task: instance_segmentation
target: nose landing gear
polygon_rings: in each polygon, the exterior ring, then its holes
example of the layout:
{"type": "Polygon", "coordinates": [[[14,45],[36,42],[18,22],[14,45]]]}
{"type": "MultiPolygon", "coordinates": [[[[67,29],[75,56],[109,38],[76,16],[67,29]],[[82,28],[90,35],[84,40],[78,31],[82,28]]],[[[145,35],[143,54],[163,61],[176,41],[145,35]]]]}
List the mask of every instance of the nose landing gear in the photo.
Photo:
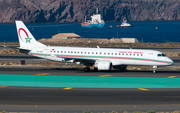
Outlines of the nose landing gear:
{"type": "Polygon", "coordinates": [[[153,73],[155,74],[157,70],[157,66],[153,66],[153,73]]]}

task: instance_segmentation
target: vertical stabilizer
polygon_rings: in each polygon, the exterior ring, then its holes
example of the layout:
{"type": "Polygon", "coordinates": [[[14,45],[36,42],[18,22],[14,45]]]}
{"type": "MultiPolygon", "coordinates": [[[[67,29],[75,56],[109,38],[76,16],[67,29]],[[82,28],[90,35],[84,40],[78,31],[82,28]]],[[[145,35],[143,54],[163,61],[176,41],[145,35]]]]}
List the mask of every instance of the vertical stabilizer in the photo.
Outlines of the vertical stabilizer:
{"type": "Polygon", "coordinates": [[[37,41],[36,40],[27,28],[22,21],[16,21],[16,25],[17,31],[18,36],[21,49],[22,48],[28,48],[34,46],[47,46],[37,41]]]}

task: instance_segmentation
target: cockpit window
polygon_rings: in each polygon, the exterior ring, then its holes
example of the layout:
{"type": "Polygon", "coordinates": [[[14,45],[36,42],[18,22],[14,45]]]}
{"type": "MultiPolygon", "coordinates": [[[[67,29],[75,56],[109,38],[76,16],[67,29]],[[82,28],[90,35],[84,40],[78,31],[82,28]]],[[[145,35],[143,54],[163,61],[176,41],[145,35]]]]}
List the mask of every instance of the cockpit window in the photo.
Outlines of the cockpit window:
{"type": "Polygon", "coordinates": [[[167,55],[163,54],[161,55],[164,57],[167,55]]]}
{"type": "Polygon", "coordinates": [[[161,57],[161,54],[156,55],[159,57],[161,57]]]}
{"type": "Polygon", "coordinates": [[[161,57],[165,57],[167,55],[163,54],[159,54],[156,56],[161,57]]]}

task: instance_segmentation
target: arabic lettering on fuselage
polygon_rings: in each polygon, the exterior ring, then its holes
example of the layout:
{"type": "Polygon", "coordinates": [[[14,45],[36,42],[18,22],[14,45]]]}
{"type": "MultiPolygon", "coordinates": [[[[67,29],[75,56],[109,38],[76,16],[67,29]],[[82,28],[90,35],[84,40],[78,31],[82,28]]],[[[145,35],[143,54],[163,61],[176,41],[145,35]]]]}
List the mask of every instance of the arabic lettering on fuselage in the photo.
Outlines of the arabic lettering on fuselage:
{"type": "Polygon", "coordinates": [[[139,54],[143,54],[143,52],[137,52],[125,51],[119,51],[119,53],[128,53],[139,54]]]}

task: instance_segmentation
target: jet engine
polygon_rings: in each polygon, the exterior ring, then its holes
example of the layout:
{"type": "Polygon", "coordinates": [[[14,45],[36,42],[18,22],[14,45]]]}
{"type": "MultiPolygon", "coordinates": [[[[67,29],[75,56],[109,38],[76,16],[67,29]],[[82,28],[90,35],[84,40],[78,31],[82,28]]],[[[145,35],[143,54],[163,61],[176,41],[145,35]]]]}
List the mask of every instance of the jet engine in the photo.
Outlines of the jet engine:
{"type": "Polygon", "coordinates": [[[99,71],[102,70],[111,70],[112,68],[112,63],[108,61],[99,61],[101,62],[96,62],[95,65],[95,69],[96,67],[99,71]]]}

